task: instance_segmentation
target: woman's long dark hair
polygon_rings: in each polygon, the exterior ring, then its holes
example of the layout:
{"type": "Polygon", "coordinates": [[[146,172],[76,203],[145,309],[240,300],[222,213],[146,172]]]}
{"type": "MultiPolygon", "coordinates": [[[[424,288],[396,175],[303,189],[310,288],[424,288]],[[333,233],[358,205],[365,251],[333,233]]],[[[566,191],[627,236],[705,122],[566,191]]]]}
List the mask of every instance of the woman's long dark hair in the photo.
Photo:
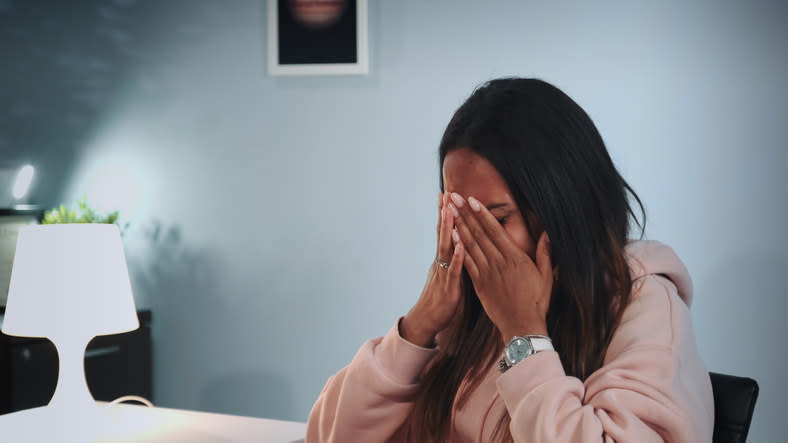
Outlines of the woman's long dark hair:
{"type": "MultiPolygon", "coordinates": [[[[534,239],[545,229],[551,241],[551,258],[557,273],[547,317],[547,328],[567,374],[584,380],[601,365],[613,333],[629,300],[632,283],[624,251],[632,219],[637,223],[642,234],[645,227],[645,213],[641,201],[616,169],[592,120],[573,100],[556,87],[537,79],[505,78],[490,81],[476,90],[456,112],[445,130],[439,149],[441,172],[447,153],[465,147],[489,161],[505,180],[534,239]],[[642,218],[640,222],[630,203],[629,196],[638,204],[642,218]]],[[[439,355],[424,377],[413,411],[411,433],[419,441],[441,441],[448,438],[451,424],[451,411],[456,398],[459,407],[465,402],[503,350],[503,339],[482,308],[467,274],[463,273],[463,302],[456,320],[443,338],[439,355]],[[458,393],[464,379],[467,385],[458,393]]],[[[497,439],[512,440],[508,428],[509,418],[506,414],[499,423],[496,433],[497,439]]]]}

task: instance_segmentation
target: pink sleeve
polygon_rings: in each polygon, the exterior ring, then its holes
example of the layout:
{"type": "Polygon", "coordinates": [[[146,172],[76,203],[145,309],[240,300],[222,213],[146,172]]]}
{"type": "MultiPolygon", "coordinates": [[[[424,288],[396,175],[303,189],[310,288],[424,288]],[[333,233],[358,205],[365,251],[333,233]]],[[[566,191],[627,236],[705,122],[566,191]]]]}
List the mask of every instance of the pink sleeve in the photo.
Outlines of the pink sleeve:
{"type": "Polygon", "coordinates": [[[329,379],[313,408],[308,419],[306,442],[393,441],[405,441],[407,429],[404,425],[410,414],[420,375],[438,350],[419,347],[403,339],[398,332],[398,323],[383,337],[370,340],[363,345],[349,365],[329,379]]]}
{"type": "Polygon", "coordinates": [[[649,276],[627,309],[607,352],[604,365],[583,383],[578,378],[566,376],[557,352],[545,351],[529,357],[500,376],[497,381],[497,388],[511,417],[510,429],[515,441],[566,442],[626,441],[649,442],[710,442],[713,423],[713,401],[708,373],[698,355],[690,323],[688,308],[676,294],[672,283],[660,277],[649,276]]]}

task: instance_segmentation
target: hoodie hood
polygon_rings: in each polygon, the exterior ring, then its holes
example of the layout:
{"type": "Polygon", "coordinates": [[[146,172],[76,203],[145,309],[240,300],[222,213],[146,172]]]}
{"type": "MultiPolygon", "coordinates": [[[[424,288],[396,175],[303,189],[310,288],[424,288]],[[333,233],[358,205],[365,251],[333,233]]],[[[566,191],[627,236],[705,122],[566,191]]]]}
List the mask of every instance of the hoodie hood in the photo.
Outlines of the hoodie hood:
{"type": "Polygon", "coordinates": [[[670,247],[657,241],[647,240],[630,241],[625,250],[632,275],[633,282],[648,275],[661,275],[670,280],[676,287],[679,295],[689,308],[692,300],[693,288],[691,278],[684,264],[670,247]]]}

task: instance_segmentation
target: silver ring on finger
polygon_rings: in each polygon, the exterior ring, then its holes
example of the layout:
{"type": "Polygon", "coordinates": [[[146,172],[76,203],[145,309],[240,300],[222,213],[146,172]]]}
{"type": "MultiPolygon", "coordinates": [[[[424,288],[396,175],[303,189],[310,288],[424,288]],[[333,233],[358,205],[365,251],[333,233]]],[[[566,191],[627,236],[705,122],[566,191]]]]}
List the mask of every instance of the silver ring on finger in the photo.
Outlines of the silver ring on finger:
{"type": "Polygon", "coordinates": [[[439,258],[436,258],[435,262],[442,268],[444,269],[448,269],[450,264],[449,263],[449,262],[444,261],[439,258]]]}

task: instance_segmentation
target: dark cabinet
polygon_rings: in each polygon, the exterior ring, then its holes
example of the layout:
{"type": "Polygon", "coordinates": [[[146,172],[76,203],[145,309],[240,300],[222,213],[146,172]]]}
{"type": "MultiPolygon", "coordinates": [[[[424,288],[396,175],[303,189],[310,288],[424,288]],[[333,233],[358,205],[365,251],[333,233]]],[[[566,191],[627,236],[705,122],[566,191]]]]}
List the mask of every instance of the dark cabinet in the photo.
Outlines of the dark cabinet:
{"type": "MultiPolygon", "coordinates": [[[[88,346],[85,355],[85,373],[89,389],[95,400],[110,401],[125,395],[139,395],[152,401],[152,357],[150,323],[152,314],[147,310],[138,312],[140,328],[129,333],[95,337],[88,346]]],[[[14,337],[0,334],[0,414],[46,405],[52,397],[57,383],[58,367],[58,357],[54,345],[47,339],[14,337]]]]}

